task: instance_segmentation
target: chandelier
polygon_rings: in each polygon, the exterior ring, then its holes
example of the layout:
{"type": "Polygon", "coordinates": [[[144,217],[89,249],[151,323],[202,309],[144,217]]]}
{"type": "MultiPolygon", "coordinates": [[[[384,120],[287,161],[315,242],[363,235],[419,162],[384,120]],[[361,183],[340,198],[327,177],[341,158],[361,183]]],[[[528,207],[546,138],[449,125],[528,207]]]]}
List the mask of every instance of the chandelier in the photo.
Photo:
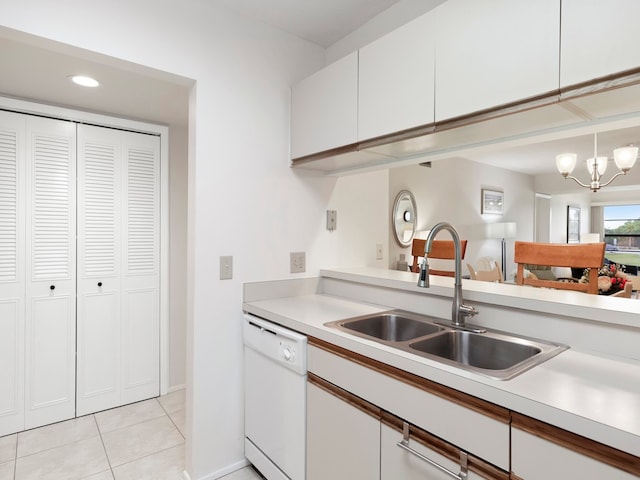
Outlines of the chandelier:
{"type": "Polygon", "coordinates": [[[597,156],[597,134],[594,134],[594,153],[593,157],[586,160],[587,168],[591,176],[591,180],[589,184],[585,184],[575,177],[570,175],[575,167],[577,158],[577,154],[573,153],[564,153],[556,156],[556,164],[558,171],[562,174],[564,178],[572,179],[581,186],[586,188],[590,188],[593,192],[597,192],[600,188],[609,185],[616,178],[621,175],[626,175],[628,171],[632,168],[638,155],[638,147],[628,146],[617,148],[613,151],[614,160],[619,170],[614,176],[602,184],[601,179],[607,169],[608,156],[597,156]]]}

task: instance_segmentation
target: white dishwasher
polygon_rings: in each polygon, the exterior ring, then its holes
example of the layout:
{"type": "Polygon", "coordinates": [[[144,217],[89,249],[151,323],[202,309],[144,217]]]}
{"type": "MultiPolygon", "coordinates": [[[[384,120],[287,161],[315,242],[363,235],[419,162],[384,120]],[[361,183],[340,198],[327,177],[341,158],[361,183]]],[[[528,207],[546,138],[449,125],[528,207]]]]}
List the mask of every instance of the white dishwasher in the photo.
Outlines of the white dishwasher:
{"type": "Polygon", "coordinates": [[[245,365],[245,457],[269,480],[304,480],[306,460],[306,416],[307,340],[305,336],[254,316],[245,314],[243,330],[245,365]]]}

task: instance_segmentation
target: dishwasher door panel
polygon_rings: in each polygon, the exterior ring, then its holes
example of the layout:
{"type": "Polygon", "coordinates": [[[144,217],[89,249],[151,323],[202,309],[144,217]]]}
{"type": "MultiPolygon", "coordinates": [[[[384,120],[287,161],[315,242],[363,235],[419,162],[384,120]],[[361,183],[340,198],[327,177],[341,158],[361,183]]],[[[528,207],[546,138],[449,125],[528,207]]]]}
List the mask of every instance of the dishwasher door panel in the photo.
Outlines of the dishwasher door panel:
{"type": "Polygon", "coordinates": [[[261,354],[249,347],[245,346],[245,436],[292,480],[303,480],[305,476],[306,375],[301,375],[285,367],[272,359],[261,354]]]}

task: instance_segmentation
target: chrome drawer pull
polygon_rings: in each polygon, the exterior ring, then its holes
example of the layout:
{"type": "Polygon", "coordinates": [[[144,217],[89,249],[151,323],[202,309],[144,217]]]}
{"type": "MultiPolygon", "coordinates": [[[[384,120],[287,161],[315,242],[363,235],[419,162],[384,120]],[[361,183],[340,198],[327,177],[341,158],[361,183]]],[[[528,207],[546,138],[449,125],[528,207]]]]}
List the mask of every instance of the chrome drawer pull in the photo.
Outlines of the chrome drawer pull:
{"type": "Polygon", "coordinates": [[[459,480],[463,480],[467,479],[468,471],[467,466],[468,456],[465,452],[460,451],[460,471],[459,475],[425,456],[413,449],[409,445],[409,424],[405,421],[403,424],[403,440],[397,443],[397,446],[408,452],[453,478],[459,480]]]}

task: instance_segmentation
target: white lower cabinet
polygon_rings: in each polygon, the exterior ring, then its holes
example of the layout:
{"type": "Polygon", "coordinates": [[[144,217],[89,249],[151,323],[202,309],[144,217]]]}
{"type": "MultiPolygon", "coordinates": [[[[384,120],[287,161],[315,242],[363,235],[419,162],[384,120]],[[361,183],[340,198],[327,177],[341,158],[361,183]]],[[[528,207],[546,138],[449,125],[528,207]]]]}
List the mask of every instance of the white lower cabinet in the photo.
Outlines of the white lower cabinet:
{"type": "Polygon", "coordinates": [[[421,386],[409,375],[317,340],[311,338],[308,353],[309,379],[307,397],[307,480],[342,479],[393,480],[436,479],[453,478],[418,456],[422,455],[458,475],[463,469],[462,464],[466,463],[469,479],[509,479],[509,435],[508,412],[498,409],[490,410],[492,417],[482,412],[488,407],[481,400],[464,397],[448,391],[428,382],[421,386]],[[405,422],[407,426],[407,446],[419,454],[417,455],[396,445],[405,439],[405,422]],[[505,466],[501,467],[484,457],[483,451],[505,466]]]}
{"type": "Polygon", "coordinates": [[[380,425],[379,418],[355,406],[347,400],[313,383],[308,383],[307,400],[307,480],[375,480],[380,478],[380,425]]]}

